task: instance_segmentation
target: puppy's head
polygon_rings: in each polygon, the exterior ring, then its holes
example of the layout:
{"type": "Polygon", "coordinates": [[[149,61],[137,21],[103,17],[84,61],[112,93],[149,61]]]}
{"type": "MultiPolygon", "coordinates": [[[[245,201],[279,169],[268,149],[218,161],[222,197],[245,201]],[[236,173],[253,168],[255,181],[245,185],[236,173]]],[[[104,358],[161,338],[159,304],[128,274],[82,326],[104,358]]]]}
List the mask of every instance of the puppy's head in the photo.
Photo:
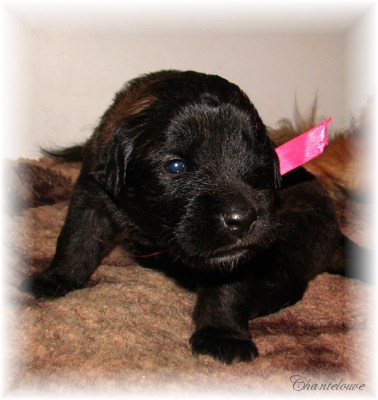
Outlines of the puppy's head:
{"type": "MultiPolygon", "coordinates": [[[[131,233],[147,244],[169,249],[173,256],[197,268],[231,267],[238,261],[249,256],[258,248],[265,247],[270,241],[274,232],[271,221],[273,217],[275,194],[280,185],[278,162],[273,146],[267,135],[266,129],[257,112],[246,96],[238,87],[219,77],[189,72],[172,72],[163,74],[160,79],[156,75],[143,77],[140,81],[146,83],[139,98],[145,97],[151,99],[137,114],[127,115],[118,123],[115,131],[104,147],[104,131],[100,129],[94,141],[101,152],[95,165],[96,177],[124,211],[127,216],[131,233]]],[[[104,118],[114,115],[118,99],[104,118]]],[[[126,89],[119,97],[130,95],[126,89]]]]}

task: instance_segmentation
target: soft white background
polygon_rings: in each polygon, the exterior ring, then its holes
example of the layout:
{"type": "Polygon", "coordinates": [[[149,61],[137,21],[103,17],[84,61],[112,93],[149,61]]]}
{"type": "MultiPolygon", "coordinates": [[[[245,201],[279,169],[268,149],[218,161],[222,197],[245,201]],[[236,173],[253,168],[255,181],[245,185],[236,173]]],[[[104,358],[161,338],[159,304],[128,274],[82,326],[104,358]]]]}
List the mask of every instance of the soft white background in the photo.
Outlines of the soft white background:
{"type": "Polygon", "coordinates": [[[39,156],[39,146],[64,145],[82,141],[90,135],[98,120],[124,82],[142,73],[167,68],[189,69],[218,74],[240,85],[251,98],[266,124],[274,126],[281,117],[293,117],[295,98],[304,114],[311,108],[316,95],[318,96],[319,118],[333,116],[333,128],[342,128],[348,125],[352,116],[358,117],[361,110],[375,90],[374,59],[374,37],[375,13],[371,1],[274,1],[205,1],[196,3],[183,1],[75,1],[30,1],[4,1],[2,7],[3,44],[6,62],[2,72],[4,84],[1,107],[6,122],[2,129],[4,155],[9,158],[26,157],[34,158],[39,156]]]}

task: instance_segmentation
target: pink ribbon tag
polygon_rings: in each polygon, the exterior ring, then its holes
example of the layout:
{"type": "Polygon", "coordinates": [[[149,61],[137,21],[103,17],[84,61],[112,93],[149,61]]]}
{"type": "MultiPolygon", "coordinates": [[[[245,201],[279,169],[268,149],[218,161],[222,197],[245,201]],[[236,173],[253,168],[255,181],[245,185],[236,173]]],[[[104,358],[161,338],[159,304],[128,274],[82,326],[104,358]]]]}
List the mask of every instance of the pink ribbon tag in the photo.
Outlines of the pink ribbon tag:
{"type": "Polygon", "coordinates": [[[317,126],[276,148],[276,153],[279,159],[281,176],[292,170],[304,164],[322,153],[328,143],[327,127],[333,118],[330,118],[317,126]]]}

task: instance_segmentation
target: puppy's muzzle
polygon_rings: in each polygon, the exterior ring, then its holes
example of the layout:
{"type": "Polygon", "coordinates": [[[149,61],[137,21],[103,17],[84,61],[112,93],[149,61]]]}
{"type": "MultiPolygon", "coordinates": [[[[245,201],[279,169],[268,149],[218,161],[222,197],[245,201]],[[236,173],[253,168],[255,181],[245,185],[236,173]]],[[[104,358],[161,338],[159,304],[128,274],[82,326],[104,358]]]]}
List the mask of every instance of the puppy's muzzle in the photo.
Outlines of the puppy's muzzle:
{"type": "Polygon", "coordinates": [[[220,216],[221,223],[223,227],[228,233],[237,238],[241,238],[247,234],[251,231],[257,219],[257,215],[256,210],[250,207],[242,202],[238,202],[232,204],[223,210],[220,216]]]}

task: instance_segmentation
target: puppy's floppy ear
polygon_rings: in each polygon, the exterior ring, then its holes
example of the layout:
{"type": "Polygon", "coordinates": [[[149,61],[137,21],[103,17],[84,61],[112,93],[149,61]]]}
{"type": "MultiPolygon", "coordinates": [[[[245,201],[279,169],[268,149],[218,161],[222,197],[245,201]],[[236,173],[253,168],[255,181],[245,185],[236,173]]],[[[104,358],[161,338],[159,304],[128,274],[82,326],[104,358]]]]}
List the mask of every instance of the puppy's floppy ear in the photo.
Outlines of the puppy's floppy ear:
{"type": "Polygon", "coordinates": [[[126,183],[126,173],[127,165],[134,148],[135,135],[130,135],[126,127],[123,123],[111,138],[97,161],[95,176],[96,179],[104,189],[116,199],[120,197],[122,190],[126,183]]]}
{"type": "Polygon", "coordinates": [[[266,154],[269,155],[273,165],[273,188],[278,190],[281,189],[282,183],[282,177],[280,173],[280,167],[279,160],[277,154],[275,150],[276,146],[269,137],[268,134],[267,130],[265,130],[264,140],[263,141],[266,154]]]}
{"type": "Polygon", "coordinates": [[[273,151],[274,169],[274,188],[278,190],[281,189],[282,183],[282,177],[280,173],[279,159],[273,147],[273,151]]]}
{"type": "MultiPolygon", "coordinates": [[[[271,160],[273,161],[273,175],[274,173],[273,180],[273,187],[278,190],[281,189],[282,183],[282,177],[280,173],[280,168],[279,159],[275,150],[276,146],[270,139],[266,133],[266,138],[269,142],[268,145],[270,153],[271,160]]],[[[267,144],[266,141],[265,144],[267,144]]]]}

